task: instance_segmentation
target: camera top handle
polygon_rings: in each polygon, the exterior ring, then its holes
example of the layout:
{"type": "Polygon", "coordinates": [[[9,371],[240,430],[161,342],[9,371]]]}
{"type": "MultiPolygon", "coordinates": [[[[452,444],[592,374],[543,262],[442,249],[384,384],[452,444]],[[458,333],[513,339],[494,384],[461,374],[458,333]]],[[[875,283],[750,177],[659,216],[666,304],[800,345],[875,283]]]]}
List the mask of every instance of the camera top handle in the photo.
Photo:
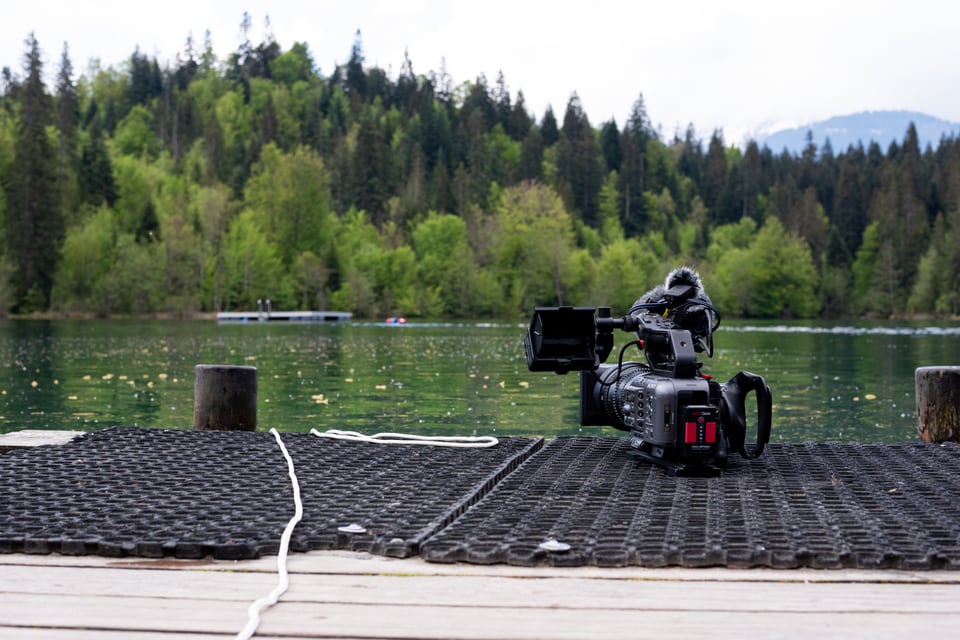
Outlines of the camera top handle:
{"type": "Polygon", "coordinates": [[[608,340],[611,348],[613,343],[612,332],[614,328],[636,332],[651,368],[655,372],[669,377],[680,378],[692,378],[697,375],[698,367],[694,344],[690,331],[676,328],[672,321],[659,315],[648,313],[628,315],[618,319],[609,318],[609,308],[600,308],[596,322],[597,330],[597,349],[602,362],[609,353],[608,340]],[[602,352],[600,347],[606,347],[606,353],[602,352]]]}

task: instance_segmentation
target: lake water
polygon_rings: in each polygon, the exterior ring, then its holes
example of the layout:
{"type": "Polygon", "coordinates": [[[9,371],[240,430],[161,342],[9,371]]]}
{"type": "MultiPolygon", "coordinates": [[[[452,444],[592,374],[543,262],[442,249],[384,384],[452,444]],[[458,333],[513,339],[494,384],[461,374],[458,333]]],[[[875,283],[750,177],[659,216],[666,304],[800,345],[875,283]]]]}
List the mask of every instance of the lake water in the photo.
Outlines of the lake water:
{"type": "MultiPolygon", "coordinates": [[[[194,365],[199,364],[256,365],[259,378],[259,428],[286,431],[341,428],[370,432],[385,431],[456,434],[531,435],[588,434],[623,435],[612,428],[578,426],[578,377],[528,372],[522,346],[525,323],[350,324],[338,325],[271,323],[220,325],[212,321],[76,321],[0,320],[0,433],[27,428],[92,430],[118,425],[192,428],[194,365]]],[[[886,323],[826,324],[764,324],[726,321],[715,335],[716,354],[705,362],[704,371],[724,382],[742,369],[765,376],[774,396],[772,441],[906,442],[916,439],[914,373],[916,366],[960,364],[960,324],[886,323]]],[[[630,336],[620,332],[616,337],[619,348],[630,336]]]]}

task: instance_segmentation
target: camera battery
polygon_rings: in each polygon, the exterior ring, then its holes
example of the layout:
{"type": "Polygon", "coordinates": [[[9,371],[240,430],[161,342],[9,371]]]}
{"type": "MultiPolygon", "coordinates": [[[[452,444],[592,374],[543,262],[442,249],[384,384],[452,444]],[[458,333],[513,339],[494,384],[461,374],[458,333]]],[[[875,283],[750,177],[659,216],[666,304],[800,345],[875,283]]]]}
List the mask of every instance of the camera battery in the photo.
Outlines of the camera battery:
{"type": "Polygon", "coordinates": [[[682,408],[681,424],[683,425],[683,444],[688,451],[706,453],[711,452],[717,443],[718,431],[718,411],[716,407],[710,406],[697,406],[691,405],[682,408]]]}

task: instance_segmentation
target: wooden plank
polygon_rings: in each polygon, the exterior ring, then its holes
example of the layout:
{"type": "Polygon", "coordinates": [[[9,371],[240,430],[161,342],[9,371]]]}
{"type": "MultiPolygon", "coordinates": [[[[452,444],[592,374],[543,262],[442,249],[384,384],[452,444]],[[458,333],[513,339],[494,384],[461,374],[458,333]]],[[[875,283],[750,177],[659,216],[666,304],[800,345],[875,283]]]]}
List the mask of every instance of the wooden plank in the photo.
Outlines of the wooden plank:
{"type": "Polygon", "coordinates": [[[29,448],[45,445],[61,445],[66,444],[76,437],[85,433],[81,431],[26,429],[0,435],[0,454],[16,449],[29,448]]]}
{"type": "MultiPolygon", "coordinates": [[[[960,594],[960,585],[948,584],[843,583],[679,581],[633,580],[565,577],[523,578],[488,576],[458,576],[295,574],[283,601],[326,604],[331,603],[365,604],[378,603],[418,606],[426,602],[438,606],[459,607],[509,608],[516,606],[549,608],[559,606],[621,610],[670,609],[683,612],[721,607],[729,611],[758,612],[898,612],[906,614],[937,613],[950,610],[960,594]],[[766,596],[775,593],[773,602],[766,596]]],[[[201,599],[205,602],[252,602],[266,593],[277,583],[273,574],[217,571],[136,571],[117,569],[7,566],[0,582],[0,592],[27,596],[177,599],[201,599]]]]}
{"type": "Polygon", "coordinates": [[[233,570],[241,563],[160,559],[141,563],[151,568],[111,567],[112,558],[19,555],[0,556],[5,565],[0,572],[0,638],[67,638],[112,637],[148,640],[176,633],[178,637],[210,638],[236,634],[247,621],[247,611],[251,602],[266,595],[277,583],[274,560],[274,572],[233,570]],[[15,560],[26,561],[16,565],[15,560]]]}
{"type": "MultiPolygon", "coordinates": [[[[838,580],[851,572],[631,570],[483,567],[444,565],[331,552],[293,555],[290,589],[276,606],[265,612],[258,637],[394,637],[545,638],[657,635],[665,637],[689,637],[699,633],[715,636],[840,637],[902,637],[923,627],[925,637],[948,637],[960,631],[960,613],[953,612],[960,590],[955,578],[947,582],[838,580]],[[814,572],[820,580],[796,579],[814,572]]],[[[94,629],[103,637],[148,638],[153,634],[234,634],[245,624],[248,605],[275,585],[275,557],[246,562],[115,559],[0,555],[5,564],[0,576],[0,637],[75,637],[85,640],[94,629]],[[28,627],[38,635],[21,634],[28,627]],[[43,628],[58,632],[42,636],[43,628]]]]}
{"type": "Polygon", "coordinates": [[[198,592],[193,597],[159,598],[155,597],[94,595],[42,594],[4,593],[0,607],[0,618],[4,627],[29,627],[97,629],[111,631],[164,631],[170,633],[210,633],[235,634],[246,624],[249,602],[239,600],[233,601],[213,600],[198,592]]]}
{"type": "MultiPolygon", "coordinates": [[[[709,608],[663,609],[643,607],[643,599],[626,591],[622,596],[638,604],[625,610],[557,605],[548,607],[529,606],[519,601],[508,607],[446,606],[425,602],[419,604],[371,602],[359,603],[282,601],[264,614],[258,636],[429,638],[520,638],[648,637],[669,638],[712,637],[769,637],[790,638],[833,637],[856,638],[905,638],[922,628],[926,638],[955,637],[960,627],[960,613],[906,614],[901,612],[729,611],[719,601],[709,608]]],[[[39,626],[61,629],[94,629],[106,631],[165,631],[169,633],[236,633],[245,623],[246,606],[241,603],[218,603],[217,607],[202,599],[94,598],[87,596],[61,596],[53,600],[43,597],[12,594],[4,596],[3,627],[10,636],[16,628],[39,626]]],[[[567,600],[574,603],[579,593],[568,593],[567,600]]],[[[776,599],[776,594],[765,594],[768,600],[776,599]]]]}
{"type": "Polygon", "coordinates": [[[201,598],[206,601],[216,600],[250,602],[263,596],[276,585],[276,575],[265,573],[214,571],[156,570],[139,570],[78,567],[6,566],[0,579],[0,593],[17,593],[25,595],[50,596],[72,595],[98,597],[127,597],[132,596],[163,599],[178,598],[201,598]]]}
{"type": "Polygon", "coordinates": [[[309,629],[309,637],[394,638],[460,638],[481,640],[488,638],[514,639],[651,638],[665,639],[716,638],[773,638],[805,640],[823,638],[904,639],[923,629],[925,638],[955,638],[960,625],[960,614],[943,614],[935,619],[897,614],[841,614],[833,615],[785,613],[750,615],[713,609],[682,615],[674,611],[634,611],[613,614],[609,610],[556,608],[517,608],[492,610],[480,608],[404,607],[381,606],[375,609],[358,605],[299,606],[283,603],[265,616],[258,635],[267,636],[309,629]]]}
{"type": "MultiPolygon", "coordinates": [[[[571,577],[605,579],[670,581],[769,582],[813,582],[942,583],[960,584],[960,572],[946,571],[862,570],[858,569],[820,570],[806,568],[785,570],[773,569],[685,568],[678,567],[658,568],[629,567],[609,568],[590,566],[564,568],[547,566],[525,567],[498,564],[490,565],[429,563],[418,557],[399,559],[348,551],[315,551],[290,555],[287,562],[290,570],[297,573],[370,573],[380,575],[482,575],[525,578],[556,577],[571,577]]],[[[275,570],[275,559],[271,557],[242,562],[246,570],[275,570]]]]}
{"type": "MultiPolygon", "coordinates": [[[[128,630],[115,631],[100,629],[93,630],[83,629],[71,629],[24,627],[9,627],[5,629],[0,625],[0,640],[76,640],[171,640],[171,634],[166,632],[136,632],[128,630]]],[[[177,633],[176,640],[223,640],[224,634],[215,634],[177,633]]],[[[287,638],[275,636],[270,640],[288,640],[287,638]]]]}
{"type": "MultiPolygon", "coordinates": [[[[755,582],[802,582],[939,583],[960,584],[960,571],[944,571],[861,570],[857,569],[819,570],[806,568],[785,570],[771,569],[683,568],[647,568],[637,567],[605,568],[589,566],[568,568],[544,566],[524,567],[499,564],[491,565],[429,563],[417,557],[401,559],[343,550],[291,553],[287,561],[291,573],[343,574],[467,576],[484,575],[506,577],[572,577],[616,580],[755,582]]],[[[277,559],[274,555],[252,560],[232,561],[211,559],[139,558],[135,557],[111,558],[90,555],[76,556],[28,554],[0,554],[0,565],[125,568],[154,570],[161,569],[277,573],[277,559]]]]}
{"type": "Polygon", "coordinates": [[[95,555],[63,555],[55,553],[46,554],[0,553],[0,566],[11,565],[34,566],[89,567],[177,570],[208,569],[214,570],[220,568],[226,570],[242,566],[246,568],[260,567],[260,570],[276,570],[276,556],[265,556],[254,560],[234,561],[216,560],[210,557],[197,559],[181,559],[169,557],[161,558],[150,558],[128,557],[115,558],[95,555]]]}
{"type": "Polygon", "coordinates": [[[910,614],[936,614],[952,610],[960,593],[960,587],[953,585],[897,585],[814,583],[769,583],[674,582],[560,578],[422,577],[360,576],[298,576],[284,598],[284,602],[364,604],[372,601],[414,607],[427,603],[445,607],[473,607],[499,609],[519,608],[543,608],[598,609],[609,611],[627,611],[668,610],[694,613],[698,611],[719,609],[744,612],[870,613],[877,611],[910,614]]]}

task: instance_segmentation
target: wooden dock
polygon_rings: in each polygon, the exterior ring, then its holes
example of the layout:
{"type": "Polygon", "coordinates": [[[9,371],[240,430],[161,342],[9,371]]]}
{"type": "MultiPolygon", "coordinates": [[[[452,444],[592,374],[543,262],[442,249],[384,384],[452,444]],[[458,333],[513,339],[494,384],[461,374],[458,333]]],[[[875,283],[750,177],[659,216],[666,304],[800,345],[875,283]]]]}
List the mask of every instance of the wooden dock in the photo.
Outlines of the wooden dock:
{"type": "Polygon", "coordinates": [[[82,431],[62,430],[26,429],[0,435],[0,455],[12,450],[30,448],[43,445],[60,445],[69,443],[74,438],[84,433],[82,431]]]}
{"type": "MultiPolygon", "coordinates": [[[[469,639],[582,638],[834,638],[895,639],[923,634],[924,640],[960,637],[960,572],[880,570],[621,568],[486,565],[429,563],[418,557],[402,559],[342,550],[294,553],[289,556],[289,589],[265,612],[255,637],[277,640],[311,638],[465,638],[469,639]]],[[[249,604],[267,595],[277,584],[277,558],[270,555],[251,560],[113,558],[87,555],[0,553],[0,639],[154,640],[232,638],[246,626],[249,604]]],[[[46,438],[9,434],[0,440],[12,448],[61,443],[72,436],[47,434],[46,438]]]]}
{"type": "MultiPolygon", "coordinates": [[[[907,638],[921,632],[925,638],[960,638],[960,575],[950,572],[682,569],[523,568],[495,565],[430,564],[416,558],[400,560],[341,550],[290,555],[290,587],[277,604],[265,611],[256,637],[276,639],[311,638],[772,638],[907,638]]],[[[246,561],[111,559],[103,557],[0,555],[0,638],[37,639],[97,639],[221,638],[236,635],[246,623],[248,604],[268,593],[276,585],[276,557],[246,561]]]]}

